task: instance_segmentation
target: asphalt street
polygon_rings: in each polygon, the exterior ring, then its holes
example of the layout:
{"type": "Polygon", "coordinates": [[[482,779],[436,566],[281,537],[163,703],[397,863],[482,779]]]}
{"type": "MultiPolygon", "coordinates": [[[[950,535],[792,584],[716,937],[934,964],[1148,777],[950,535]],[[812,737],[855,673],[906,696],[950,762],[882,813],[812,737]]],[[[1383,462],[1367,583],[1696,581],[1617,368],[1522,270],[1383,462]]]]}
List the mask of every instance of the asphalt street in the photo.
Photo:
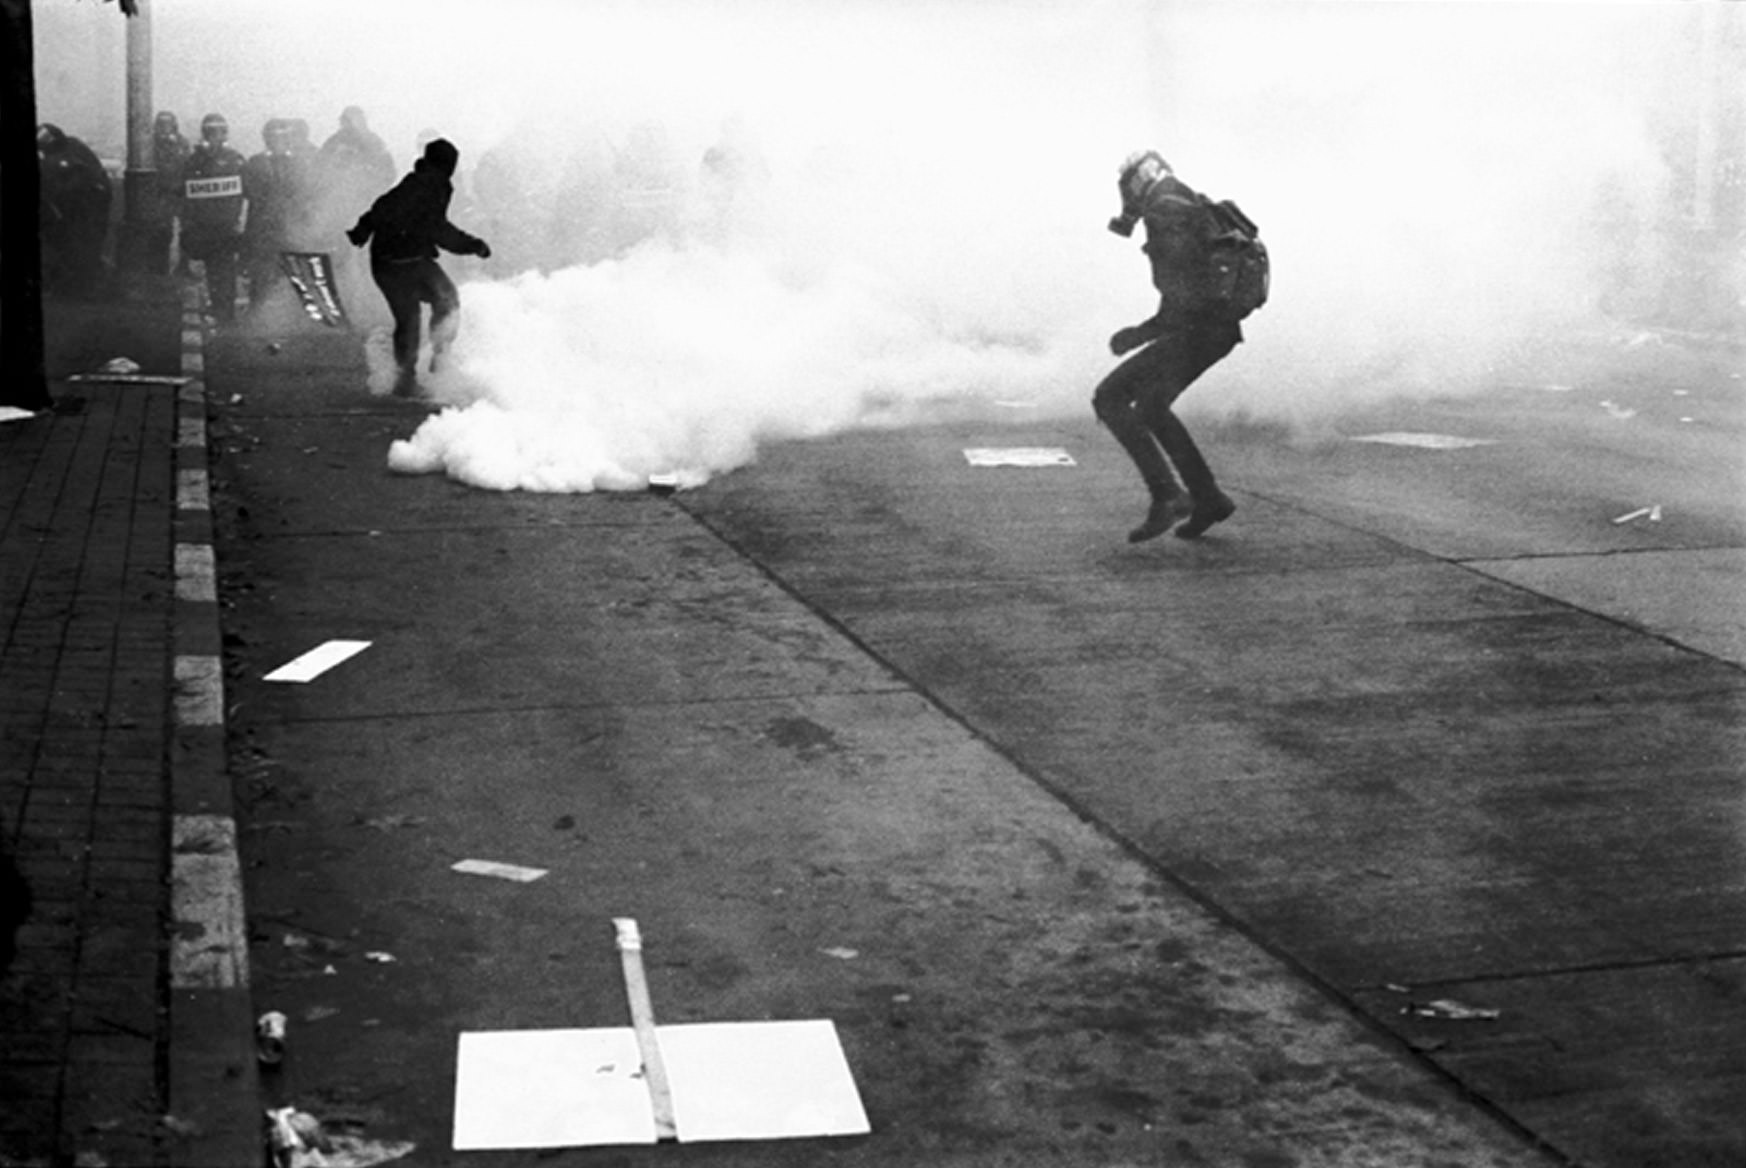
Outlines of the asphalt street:
{"type": "Polygon", "coordinates": [[[1299,433],[1257,424],[1196,427],[1240,511],[1201,542],[1124,543],[1143,503],[1131,471],[1091,420],[968,420],[777,446],[752,466],[678,496],[498,494],[386,470],[386,448],[425,416],[421,406],[367,396],[357,338],[309,329],[284,338],[218,335],[206,353],[231,772],[237,788],[255,1006],[289,1018],[286,1062],[263,1075],[269,1095],[350,1130],[418,1145],[408,1163],[1035,1165],[1735,1165],[1746,1155],[1746,891],[1739,812],[1746,782],[1746,525],[1741,360],[1731,350],[1582,337],[1533,377],[1469,398],[1381,404],[1299,433]],[[873,1131],[826,1140],[493,1153],[450,1150],[456,1043],[462,1031],[627,1025],[611,917],[641,921],[654,1003],[664,1022],[833,1019],[873,1131]],[[359,655],[302,685],[263,681],[273,668],[332,638],[369,641],[359,655]],[[962,452],[976,446],[1059,446],[1073,466],[974,468],[962,452]],[[530,884],[455,873],[464,858],[544,869],[530,884]],[[1449,449],[1354,439],[1392,432],[1476,439],[1449,449]]]}

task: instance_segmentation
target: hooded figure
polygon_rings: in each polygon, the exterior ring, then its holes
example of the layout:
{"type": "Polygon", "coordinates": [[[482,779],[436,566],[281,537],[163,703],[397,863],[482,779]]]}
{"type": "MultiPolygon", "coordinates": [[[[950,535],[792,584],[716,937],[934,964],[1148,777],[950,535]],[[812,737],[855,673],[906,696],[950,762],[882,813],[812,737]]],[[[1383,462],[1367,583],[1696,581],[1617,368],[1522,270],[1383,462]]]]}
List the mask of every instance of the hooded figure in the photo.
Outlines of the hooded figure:
{"type": "Polygon", "coordinates": [[[388,302],[394,320],[393,349],[398,372],[394,393],[408,397],[417,393],[416,368],[421,336],[421,305],[431,304],[432,372],[436,371],[458,327],[459,298],[455,286],[437,263],[438,248],[457,254],[490,257],[488,244],[448,222],[447,213],[453,193],[452,180],[458,161],[458,150],[444,138],[429,141],[411,173],[376,200],[346,235],[356,247],[369,243],[372,276],[388,302]]]}
{"type": "Polygon", "coordinates": [[[112,193],[108,174],[98,156],[82,141],[65,133],[57,126],[45,123],[39,127],[36,139],[39,165],[41,229],[45,286],[82,295],[95,292],[102,281],[112,193]]]}
{"type": "Polygon", "coordinates": [[[1157,313],[1139,324],[1120,329],[1110,338],[1110,350],[1119,357],[1138,349],[1102,380],[1093,397],[1094,411],[1133,460],[1152,498],[1146,519],[1129,533],[1129,542],[1150,540],[1173,528],[1179,538],[1196,538],[1234,513],[1235,505],[1219,488],[1209,466],[1172,407],[1176,399],[1205,371],[1229,354],[1243,338],[1238,322],[1221,312],[1210,292],[1212,248],[1219,227],[1203,200],[1177,178],[1162,156],[1149,150],[1129,157],[1117,175],[1123,211],[1108,224],[1114,233],[1127,236],[1143,221],[1153,286],[1160,297],[1157,313]]]}

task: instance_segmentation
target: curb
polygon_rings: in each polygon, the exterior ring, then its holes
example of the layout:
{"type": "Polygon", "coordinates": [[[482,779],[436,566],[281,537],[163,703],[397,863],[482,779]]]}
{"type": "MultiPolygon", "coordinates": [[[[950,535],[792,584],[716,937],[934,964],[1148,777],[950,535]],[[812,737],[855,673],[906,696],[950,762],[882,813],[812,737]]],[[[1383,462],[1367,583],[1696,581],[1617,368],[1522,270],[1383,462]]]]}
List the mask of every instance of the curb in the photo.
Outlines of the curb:
{"type": "Polygon", "coordinates": [[[222,651],[208,469],[204,337],[200,289],[191,286],[182,292],[182,374],[189,379],[178,391],[175,459],[176,503],[173,524],[175,595],[171,633],[173,672],[169,775],[171,805],[168,1102],[179,1138],[173,1156],[178,1168],[237,1168],[262,1162],[262,1114],[255,1054],[243,888],[226,754],[222,651]]]}

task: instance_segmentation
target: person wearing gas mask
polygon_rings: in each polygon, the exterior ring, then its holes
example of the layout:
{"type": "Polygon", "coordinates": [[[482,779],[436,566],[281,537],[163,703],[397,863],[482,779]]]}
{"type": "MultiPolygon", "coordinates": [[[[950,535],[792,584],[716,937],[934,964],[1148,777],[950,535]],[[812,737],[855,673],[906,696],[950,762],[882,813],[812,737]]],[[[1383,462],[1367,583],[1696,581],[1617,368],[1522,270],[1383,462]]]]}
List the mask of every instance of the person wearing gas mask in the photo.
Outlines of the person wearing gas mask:
{"type": "Polygon", "coordinates": [[[1152,282],[1160,297],[1158,311],[1144,322],[1117,330],[1108,342],[1114,355],[1127,357],[1097,385],[1093,398],[1094,411],[1133,461],[1151,497],[1147,518],[1127,535],[1135,543],[1155,538],[1174,528],[1178,538],[1196,538],[1234,513],[1235,503],[1220,490],[1210,468],[1172,406],[1180,395],[1203,373],[1229,354],[1243,339],[1239,323],[1218,311],[1207,288],[1215,223],[1203,203],[1155,151],[1130,155],[1118,173],[1123,212],[1109,223],[1110,230],[1126,238],[1143,221],[1152,282]]]}
{"type": "Polygon", "coordinates": [[[200,139],[183,170],[182,249],[187,256],[203,264],[211,310],[220,323],[235,322],[238,287],[238,266],[246,208],[243,180],[245,158],[228,144],[228,121],[216,112],[202,119],[200,139]]]}
{"type": "Polygon", "coordinates": [[[412,172],[375,201],[346,236],[356,247],[370,243],[371,274],[387,301],[394,320],[393,349],[397,372],[394,394],[408,397],[417,395],[416,369],[420,343],[422,304],[431,304],[432,372],[436,372],[458,326],[459,297],[455,286],[437,262],[438,248],[460,255],[491,256],[487,243],[455,226],[447,218],[453,192],[452,179],[458,163],[458,149],[445,139],[437,138],[427,143],[412,172]]]}
{"type": "Polygon", "coordinates": [[[190,145],[179,129],[178,119],[173,112],[161,111],[155,115],[152,144],[152,178],[145,191],[145,204],[142,216],[146,229],[143,250],[148,262],[148,270],[168,275],[174,270],[173,253],[176,221],[183,188],[183,171],[190,153],[190,145]]]}

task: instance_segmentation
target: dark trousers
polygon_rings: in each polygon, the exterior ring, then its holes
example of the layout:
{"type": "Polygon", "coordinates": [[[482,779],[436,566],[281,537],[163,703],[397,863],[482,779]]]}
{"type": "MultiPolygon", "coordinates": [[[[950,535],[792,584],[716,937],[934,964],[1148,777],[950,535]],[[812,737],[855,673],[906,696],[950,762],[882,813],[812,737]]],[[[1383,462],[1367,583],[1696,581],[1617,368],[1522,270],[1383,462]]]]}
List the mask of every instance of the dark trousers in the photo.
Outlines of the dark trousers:
{"type": "Polygon", "coordinates": [[[1166,497],[1180,492],[1172,465],[1194,500],[1211,500],[1219,494],[1215,477],[1183,423],[1172,411],[1173,403],[1201,374],[1228,355],[1241,340],[1241,331],[1234,322],[1208,321],[1166,333],[1127,357],[1098,384],[1093,397],[1094,411],[1128,453],[1153,497],[1166,497]]]}
{"type": "Polygon", "coordinates": [[[210,306],[216,319],[222,322],[235,321],[238,279],[240,237],[234,234],[218,235],[197,232],[184,234],[183,249],[185,255],[203,264],[210,306]]]}
{"type": "Polygon", "coordinates": [[[455,286],[434,259],[421,259],[403,262],[372,262],[372,276],[385,297],[394,320],[393,350],[402,383],[410,382],[415,375],[421,336],[421,313],[423,304],[431,304],[431,331],[434,365],[452,341],[458,326],[459,297],[455,286]]]}

